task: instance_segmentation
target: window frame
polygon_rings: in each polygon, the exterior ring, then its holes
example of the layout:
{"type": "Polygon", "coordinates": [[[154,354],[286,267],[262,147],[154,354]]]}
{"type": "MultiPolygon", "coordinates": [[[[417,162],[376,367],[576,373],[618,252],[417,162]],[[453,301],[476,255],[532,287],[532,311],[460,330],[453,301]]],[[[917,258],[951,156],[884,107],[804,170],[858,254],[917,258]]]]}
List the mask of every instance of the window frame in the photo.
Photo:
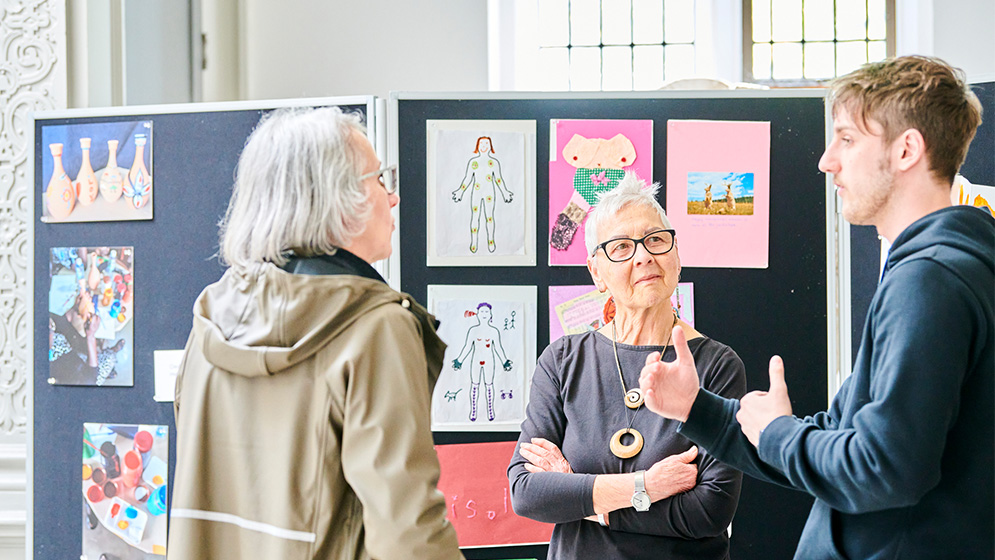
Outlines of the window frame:
{"type": "MultiPolygon", "coordinates": [[[[801,78],[795,79],[756,79],[753,74],[753,48],[756,43],[753,41],[752,24],[752,8],[753,0],[742,0],[742,67],[743,81],[747,82],[775,87],[806,87],[821,86],[831,79],[818,80],[801,78]]],[[[896,33],[895,0],[885,0],[886,41],[886,56],[893,57],[896,53],[896,33]]],[[[804,46],[805,42],[804,37],[800,42],[804,46]]],[[[834,36],[833,43],[838,42],[834,36]]],[[[781,42],[773,42],[770,44],[776,44],[781,42]]]]}

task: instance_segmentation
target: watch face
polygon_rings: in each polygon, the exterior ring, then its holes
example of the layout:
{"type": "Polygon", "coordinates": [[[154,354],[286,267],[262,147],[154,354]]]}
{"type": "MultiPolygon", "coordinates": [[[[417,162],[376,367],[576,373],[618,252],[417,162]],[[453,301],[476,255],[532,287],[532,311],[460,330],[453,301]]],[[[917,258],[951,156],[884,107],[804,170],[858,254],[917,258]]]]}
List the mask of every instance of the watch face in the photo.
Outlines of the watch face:
{"type": "Polygon", "coordinates": [[[638,511],[642,512],[648,510],[651,504],[651,501],[647,493],[643,492],[638,492],[633,495],[631,502],[634,508],[638,511]]]}

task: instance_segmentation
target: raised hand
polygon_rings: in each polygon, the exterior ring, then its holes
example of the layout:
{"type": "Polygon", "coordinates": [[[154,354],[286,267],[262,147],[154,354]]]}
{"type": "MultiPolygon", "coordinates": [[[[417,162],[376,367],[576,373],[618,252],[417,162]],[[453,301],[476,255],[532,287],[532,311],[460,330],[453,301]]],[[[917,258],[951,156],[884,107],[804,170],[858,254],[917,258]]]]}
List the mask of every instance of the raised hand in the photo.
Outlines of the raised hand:
{"type": "Polygon", "coordinates": [[[775,419],[781,416],[792,416],[792,410],[785,380],[784,364],[781,358],[775,355],[771,359],[769,365],[770,387],[768,392],[758,391],[750,392],[741,399],[741,405],[736,417],[740,424],[743,432],[751,443],[755,446],[759,445],[760,433],[775,419]]]}
{"type": "Polygon", "coordinates": [[[572,468],[557,446],[544,438],[531,438],[531,443],[522,443],[519,452],[522,457],[530,462],[524,465],[525,469],[532,473],[545,472],[573,473],[572,468]]]}
{"type": "Polygon", "coordinates": [[[654,464],[651,468],[647,470],[645,475],[647,492],[653,502],[690,490],[696,486],[698,470],[697,465],[691,462],[698,456],[698,448],[694,446],[684,452],[669,456],[654,464]]]}
{"type": "Polygon", "coordinates": [[[689,349],[682,327],[678,326],[673,329],[673,341],[676,353],[676,360],[672,362],[662,362],[660,352],[653,352],[646,358],[646,364],[640,373],[640,385],[647,407],[652,411],[666,418],[686,421],[699,389],[699,381],[695,367],[694,359],[689,349]]]}

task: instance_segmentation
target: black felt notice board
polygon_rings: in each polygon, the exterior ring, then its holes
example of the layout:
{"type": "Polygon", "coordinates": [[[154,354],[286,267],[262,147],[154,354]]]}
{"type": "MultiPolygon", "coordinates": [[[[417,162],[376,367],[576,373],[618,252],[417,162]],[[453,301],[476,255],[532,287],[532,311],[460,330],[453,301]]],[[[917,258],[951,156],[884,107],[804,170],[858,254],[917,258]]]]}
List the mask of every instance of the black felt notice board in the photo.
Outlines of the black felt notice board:
{"type": "MultiPolygon", "coordinates": [[[[749,390],[768,389],[768,361],[771,354],[782,354],[787,366],[787,379],[795,413],[802,416],[824,410],[827,402],[827,288],[826,177],[816,168],[826,143],[826,116],[821,91],[787,92],[723,92],[694,97],[674,92],[589,96],[469,95],[461,97],[397,94],[395,114],[401,189],[400,221],[404,234],[400,240],[400,288],[424,303],[428,284],[469,284],[530,285],[538,286],[538,353],[548,345],[548,286],[592,283],[585,267],[548,267],[548,175],[550,119],[653,119],[654,178],[661,183],[666,176],[667,119],[771,121],[770,261],[768,269],[723,269],[683,268],[682,281],[694,281],[696,328],[706,334],[733,347],[747,367],[749,390]],[[426,267],[426,121],[430,119],[534,119],[537,125],[536,182],[537,267],[426,267]]],[[[746,477],[739,509],[733,524],[732,557],[739,559],[791,558],[812,502],[808,496],[746,477]]],[[[546,558],[546,545],[464,550],[467,558],[546,558]]],[[[436,444],[515,440],[518,433],[435,432],[436,444]]],[[[660,201],[665,204],[665,192],[661,188],[660,201]]]]}
{"type": "MultiPolygon", "coordinates": [[[[341,106],[345,111],[372,114],[373,97],[355,97],[266,102],[165,106],[160,107],[70,111],[37,114],[34,122],[35,152],[33,328],[34,344],[32,442],[33,469],[28,471],[31,478],[32,554],[37,559],[80,557],[83,528],[80,459],[84,422],[168,425],[170,482],[175,462],[175,427],[171,402],[161,403],[153,401],[153,350],[182,349],[192,326],[192,306],[199,291],[222,276],[223,268],[214,257],[218,244],[218,222],[227,208],[238,158],[249,134],[265,112],[279,106],[341,106]],[[50,386],[48,357],[49,257],[51,247],[134,246],[134,387],[50,386]],[[154,219],[145,221],[70,223],[43,223],[42,162],[51,155],[41,141],[43,126],[152,120],[154,219]]],[[[67,173],[74,179],[78,165],[67,173]]]]}

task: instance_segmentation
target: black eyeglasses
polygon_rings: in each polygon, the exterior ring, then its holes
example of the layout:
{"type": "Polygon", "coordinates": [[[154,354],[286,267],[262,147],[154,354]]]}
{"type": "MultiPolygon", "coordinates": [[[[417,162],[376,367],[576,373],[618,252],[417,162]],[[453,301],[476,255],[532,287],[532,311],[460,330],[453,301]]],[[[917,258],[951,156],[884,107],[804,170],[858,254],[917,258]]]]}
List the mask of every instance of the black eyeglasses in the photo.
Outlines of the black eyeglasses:
{"type": "Polygon", "coordinates": [[[386,166],[376,171],[359,176],[360,181],[373,177],[378,177],[380,184],[384,187],[388,194],[394,194],[397,190],[398,185],[397,164],[386,166]]]}
{"type": "Polygon", "coordinates": [[[652,232],[641,238],[618,238],[609,240],[596,246],[592,255],[596,254],[599,248],[603,250],[607,258],[613,262],[625,262],[633,257],[637,247],[640,243],[651,255],[659,255],[667,253],[674,247],[676,232],[672,229],[660,229],[652,232]]]}

